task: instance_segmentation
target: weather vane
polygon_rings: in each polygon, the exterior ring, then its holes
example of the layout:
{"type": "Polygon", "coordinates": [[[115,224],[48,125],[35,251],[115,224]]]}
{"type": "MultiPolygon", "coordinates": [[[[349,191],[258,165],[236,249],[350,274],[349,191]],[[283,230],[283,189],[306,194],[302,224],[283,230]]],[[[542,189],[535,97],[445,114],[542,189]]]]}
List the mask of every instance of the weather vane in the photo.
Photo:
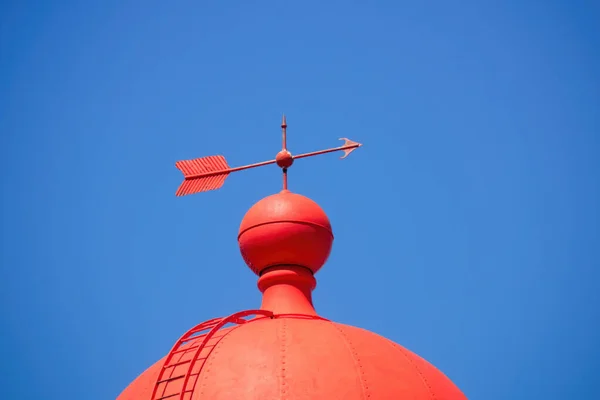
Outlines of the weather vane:
{"type": "Polygon", "coordinates": [[[345,138],[339,138],[345,141],[344,145],[338,147],[306,153],[294,156],[287,150],[286,135],[286,131],[287,127],[285,115],[282,120],[282,150],[277,154],[275,159],[233,168],[229,167],[224,156],[220,155],[204,157],[191,160],[185,160],[176,162],[176,167],[181,170],[184,176],[184,180],[176,192],[176,196],[181,196],[218,189],[223,185],[225,180],[230,173],[276,163],[283,170],[283,190],[287,189],[287,170],[293,164],[294,160],[343,150],[344,154],[341,159],[345,158],[354,150],[363,145],[345,138]]]}

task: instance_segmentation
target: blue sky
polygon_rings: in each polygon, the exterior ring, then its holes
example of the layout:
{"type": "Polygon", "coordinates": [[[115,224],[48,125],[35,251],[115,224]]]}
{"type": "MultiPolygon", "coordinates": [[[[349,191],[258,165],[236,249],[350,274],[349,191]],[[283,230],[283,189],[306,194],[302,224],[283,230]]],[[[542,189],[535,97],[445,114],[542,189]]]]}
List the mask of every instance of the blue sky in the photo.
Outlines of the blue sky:
{"type": "Polygon", "coordinates": [[[599,217],[600,43],[600,7],[592,1],[549,1],[541,2],[506,1],[418,2],[319,2],[65,1],[61,2],[5,1],[0,7],[0,139],[2,178],[0,281],[3,399],[113,399],[132,379],[164,354],[184,331],[203,320],[260,305],[256,279],[240,258],[235,236],[242,216],[255,201],[280,189],[280,173],[274,166],[230,175],[222,190],[183,198],[173,196],[182,176],[174,166],[176,160],[223,153],[232,166],[273,158],[280,147],[280,117],[288,114],[288,148],[299,153],[338,145],[338,137],[348,137],[365,145],[342,162],[333,154],[298,161],[290,170],[290,189],[315,199],[329,214],[336,238],[330,260],[318,275],[315,305],[322,316],[375,331],[418,353],[445,372],[472,399],[572,399],[593,397],[600,365],[599,217]]]}

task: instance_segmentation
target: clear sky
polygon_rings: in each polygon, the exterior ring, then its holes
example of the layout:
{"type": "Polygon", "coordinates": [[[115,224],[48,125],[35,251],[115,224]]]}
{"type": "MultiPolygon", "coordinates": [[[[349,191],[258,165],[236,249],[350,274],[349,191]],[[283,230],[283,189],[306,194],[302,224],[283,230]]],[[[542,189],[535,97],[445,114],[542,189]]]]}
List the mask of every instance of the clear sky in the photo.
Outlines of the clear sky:
{"type": "Polygon", "coordinates": [[[283,111],[288,117],[288,146],[295,154],[339,145],[339,136],[365,144],[344,161],[331,154],[297,162],[290,170],[290,189],[315,199],[329,214],[336,238],[330,260],[319,274],[314,304],[323,317],[375,331],[418,353],[445,372],[471,399],[512,400],[593,398],[597,393],[600,358],[600,215],[600,24],[600,8],[595,1],[301,1],[220,1],[4,1],[0,7],[0,141],[2,180],[0,279],[2,399],[111,399],[153,362],[166,354],[176,339],[197,322],[260,305],[255,277],[241,260],[235,239],[243,215],[255,201],[280,189],[280,172],[274,166],[232,174],[221,190],[183,198],[173,196],[182,178],[174,161],[223,153],[231,166],[271,159],[280,148],[280,121],[283,111]]]}

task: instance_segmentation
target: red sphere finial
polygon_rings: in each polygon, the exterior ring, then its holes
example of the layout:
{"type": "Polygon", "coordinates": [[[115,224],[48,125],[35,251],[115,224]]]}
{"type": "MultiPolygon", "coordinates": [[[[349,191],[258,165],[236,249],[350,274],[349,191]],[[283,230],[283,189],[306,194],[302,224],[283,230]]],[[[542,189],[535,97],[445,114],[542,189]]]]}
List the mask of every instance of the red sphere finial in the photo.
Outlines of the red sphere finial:
{"type": "Polygon", "coordinates": [[[289,151],[285,149],[277,153],[276,158],[276,162],[279,167],[285,169],[290,167],[293,163],[293,157],[289,151]]]}
{"type": "Polygon", "coordinates": [[[284,190],[277,194],[266,197],[251,207],[244,217],[241,224],[238,237],[241,253],[246,263],[258,276],[267,268],[277,266],[298,266],[306,268],[315,273],[324,265],[329,256],[332,247],[333,237],[330,221],[320,206],[310,199],[304,196],[284,190]]]}

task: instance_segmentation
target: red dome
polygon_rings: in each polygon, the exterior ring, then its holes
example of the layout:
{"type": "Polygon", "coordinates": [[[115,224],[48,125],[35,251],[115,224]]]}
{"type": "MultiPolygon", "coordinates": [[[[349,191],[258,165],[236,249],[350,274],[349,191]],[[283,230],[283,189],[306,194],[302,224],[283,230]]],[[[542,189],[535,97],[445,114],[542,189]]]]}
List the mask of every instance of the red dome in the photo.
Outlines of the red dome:
{"type": "Polygon", "coordinates": [[[123,391],[118,400],[375,400],[462,400],[467,399],[445,375],[423,359],[386,338],[362,329],[329,321],[318,316],[313,306],[311,294],[316,285],[314,274],[328,259],[333,239],[329,218],[318,205],[306,197],[284,191],[260,201],[249,210],[241,224],[238,239],[246,263],[259,275],[258,286],[263,294],[261,310],[251,310],[208,321],[193,328],[176,341],[169,354],[144,372],[123,391]]]}
{"type": "MultiPolygon", "coordinates": [[[[280,400],[362,400],[366,399],[381,400],[462,400],[466,398],[446,376],[422,358],[385,338],[376,334],[359,328],[317,319],[309,319],[298,317],[263,318],[226,330],[220,331],[198,357],[195,369],[201,372],[188,383],[191,392],[183,398],[193,400],[280,400]]],[[[118,400],[151,400],[153,386],[164,363],[158,362],[139,377],[122,393],[118,400]]],[[[162,383],[157,398],[179,399],[183,382],[180,378],[162,383]]],[[[174,362],[182,363],[171,372],[170,377],[186,374],[186,362],[194,354],[191,350],[179,354],[174,362]]],[[[193,341],[187,345],[190,349],[199,344],[193,341]]]]}
{"type": "Polygon", "coordinates": [[[238,237],[241,253],[247,265],[257,274],[270,267],[278,265],[298,265],[308,268],[315,274],[323,265],[329,256],[333,241],[333,235],[329,219],[319,205],[307,197],[284,190],[277,194],[269,196],[261,200],[251,207],[242,220],[238,237]]]}

